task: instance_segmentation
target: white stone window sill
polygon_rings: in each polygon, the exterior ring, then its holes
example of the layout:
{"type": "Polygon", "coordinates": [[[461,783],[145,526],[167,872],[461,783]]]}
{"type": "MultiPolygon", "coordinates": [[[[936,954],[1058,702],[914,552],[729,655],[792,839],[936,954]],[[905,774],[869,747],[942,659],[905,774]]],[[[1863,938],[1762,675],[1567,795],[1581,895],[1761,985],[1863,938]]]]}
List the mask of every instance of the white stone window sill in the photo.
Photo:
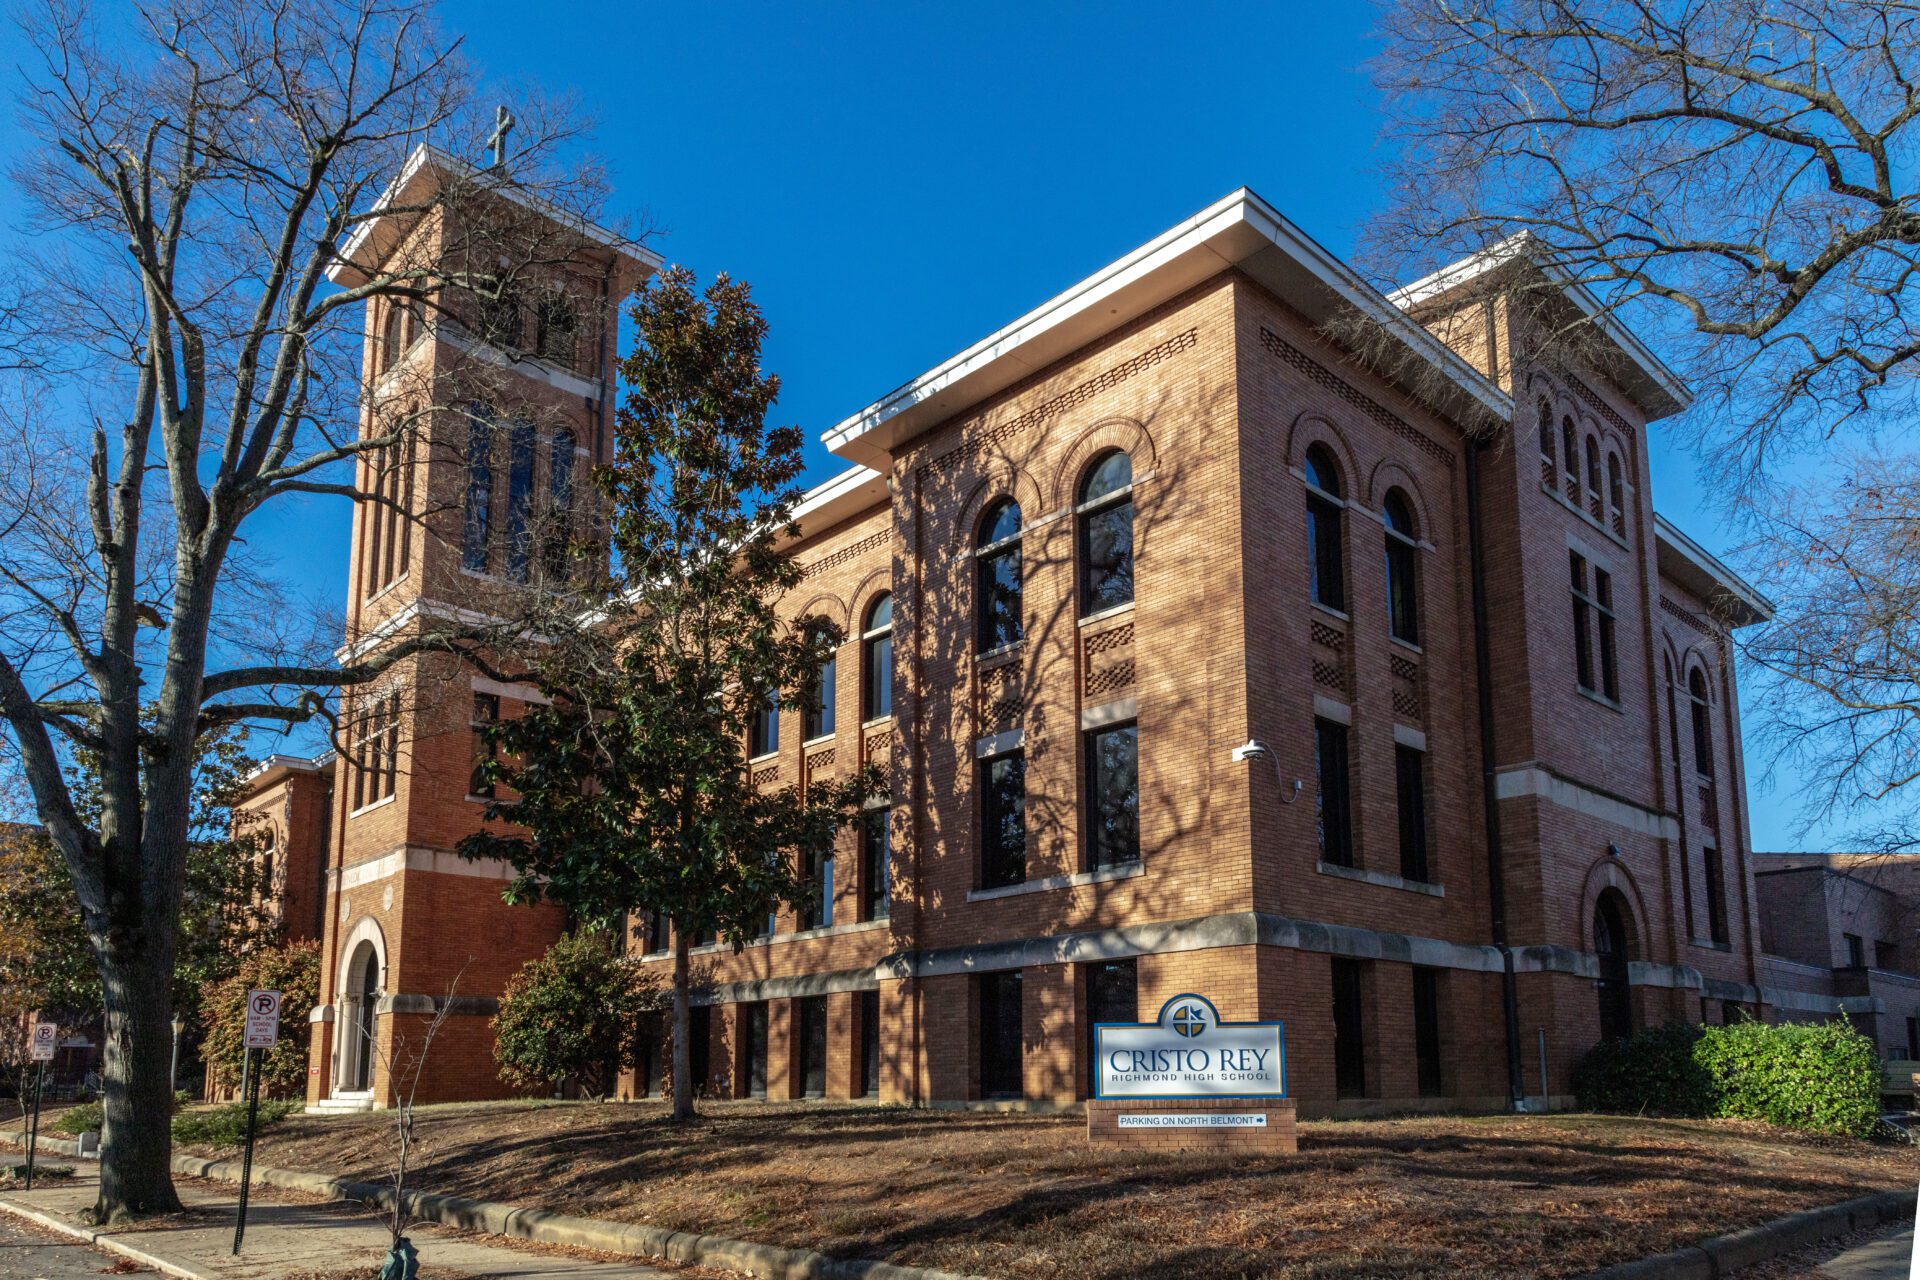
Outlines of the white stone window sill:
{"type": "Polygon", "coordinates": [[[748,759],[748,765],[753,766],[778,762],[780,752],[776,749],[748,759]]]}
{"type": "Polygon", "coordinates": [[[1422,645],[1390,634],[1389,638],[1391,645],[1418,655],[1424,656],[1424,649],[1422,645]]]}
{"type": "Polygon", "coordinates": [[[862,722],[861,726],[862,732],[891,726],[893,719],[892,712],[862,722]]]}
{"type": "Polygon", "coordinates": [[[1548,496],[1558,505],[1579,518],[1590,527],[1597,530],[1622,548],[1629,547],[1627,539],[1612,528],[1610,522],[1604,522],[1596,518],[1582,506],[1576,506],[1557,488],[1542,481],[1540,486],[1542,492],[1548,496]]]}
{"type": "Polygon", "coordinates": [[[1129,601],[1084,616],[1079,619],[1077,625],[1083,628],[1133,611],[1135,607],[1135,602],[1129,601]]]}
{"type": "Polygon", "coordinates": [[[1351,868],[1320,861],[1317,865],[1317,871],[1322,874],[1438,898],[1445,897],[1444,887],[1440,884],[1409,880],[1397,875],[1360,868],[1351,868]]]}
{"type": "Polygon", "coordinates": [[[1143,874],[1144,864],[1138,861],[1128,865],[1094,871],[1048,877],[995,888],[970,890],[966,896],[968,902],[987,901],[1039,892],[1129,879],[1143,874]]]}
{"type": "Polygon", "coordinates": [[[1585,698],[1597,704],[1619,713],[1624,713],[1624,707],[1622,703],[1603,694],[1577,685],[1578,692],[1585,698]]]}
{"type": "Polygon", "coordinates": [[[1352,621],[1350,614],[1319,602],[1310,600],[1310,604],[1313,609],[1348,624],[1352,621]]]}
{"type": "Polygon", "coordinates": [[[804,750],[832,744],[836,741],[836,732],[828,731],[816,737],[804,740],[801,745],[804,750]]]}
{"type": "Polygon", "coordinates": [[[397,791],[347,814],[349,820],[359,817],[385,806],[397,802],[397,791]]]}

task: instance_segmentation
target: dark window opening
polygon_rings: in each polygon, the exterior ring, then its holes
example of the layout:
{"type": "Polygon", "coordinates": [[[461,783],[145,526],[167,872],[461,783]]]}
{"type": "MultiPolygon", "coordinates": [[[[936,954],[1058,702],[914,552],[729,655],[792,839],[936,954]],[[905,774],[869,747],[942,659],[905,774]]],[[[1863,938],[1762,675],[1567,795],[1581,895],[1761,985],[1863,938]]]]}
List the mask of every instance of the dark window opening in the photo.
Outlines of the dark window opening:
{"type": "Polygon", "coordinates": [[[1596,567],[1594,574],[1595,584],[1594,606],[1598,625],[1598,648],[1600,665],[1601,691],[1606,697],[1615,701],[1619,701],[1619,689],[1615,618],[1611,574],[1596,567]]]}
{"type": "Polygon", "coordinates": [[[1088,780],[1088,863],[1094,871],[1137,864],[1140,856],[1139,835],[1138,741],[1137,725],[1129,724],[1089,732],[1086,736],[1088,780]]]}
{"type": "Polygon", "coordinates": [[[979,1028],[979,1057],[978,1068],[981,1097],[985,1099],[1012,1099],[1024,1096],[1024,1036],[1021,973],[1017,970],[980,975],[976,981],[979,1028]]]}
{"type": "Polygon", "coordinates": [[[712,1032],[711,1006],[699,1005],[689,1008],[689,1070],[694,1096],[699,1097],[709,1096],[712,1088],[711,1052],[712,1032]]]}
{"type": "Polygon", "coordinates": [[[804,714],[803,738],[809,741],[835,733],[835,686],[837,671],[837,659],[829,657],[818,668],[804,714]]]}
{"type": "Polygon", "coordinates": [[[1310,599],[1333,610],[1345,611],[1344,578],[1341,518],[1343,510],[1340,481],[1330,454],[1323,446],[1316,445],[1308,449],[1306,457],[1308,562],[1310,575],[1310,599]]]}
{"type": "Polygon", "coordinates": [[[767,1094],[769,1050],[769,1006],[765,1002],[746,1005],[745,1011],[745,1026],[743,1034],[746,1062],[745,1073],[746,1092],[749,1097],[765,1098],[767,1094]]]}
{"type": "Polygon", "coordinates": [[[1601,1038],[1606,1041],[1632,1035],[1633,1021],[1628,973],[1628,945],[1625,919],[1617,903],[1617,891],[1607,890],[1596,903],[1593,921],[1593,931],[1599,974],[1595,984],[1598,1001],[1601,1038]]]}
{"type": "Polygon", "coordinates": [[[833,925],[833,908],[835,857],[829,852],[811,856],[807,879],[813,891],[804,928],[827,928],[833,925]]]}
{"type": "Polygon", "coordinates": [[[1718,848],[1710,846],[1704,850],[1710,938],[1716,944],[1727,944],[1730,938],[1727,915],[1724,872],[1722,855],[1718,848]]]}
{"type": "Polygon", "coordinates": [[[862,638],[863,668],[862,718],[866,721],[881,718],[892,714],[893,655],[892,606],[890,594],[882,594],[871,608],[862,638]]]}
{"type": "Polygon", "coordinates": [[[799,1017],[799,1035],[801,1051],[801,1080],[804,1096],[810,1098],[824,1098],[826,1093],[828,1036],[827,1001],[825,996],[803,997],[797,1001],[799,1017]]]}
{"type": "Polygon", "coordinates": [[[1386,529],[1386,578],[1390,633],[1393,637],[1411,644],[1419,644],[1419,617],[1417,579],[1418,544],[1410,508],[1398,489],[1389,492],[1383,511],[1386,529]]]}
{"type": "Polygon", "coordinates": [[[1592,598],[1589,593],[1588,566],[1586,560],[1577,553],[1569,551],[1570,580],[1577,680],[1580,687],[1589,691],[1596,690],[1591,631],[1592,598]]]}
{"type": "Polygon", "coordinates": [[[1688,676],[1688,690],[1691,702],[1691,722],[1696,771],[1701,777],[1711,778],[1715,773],[1707,686],[1702,672],[1696,668],[1688,676]]]}
{"type": "Polygon", "coordinates": [[[887,919],[890,914],[891,839],[890,830],[890,809],[874,809],[863,816],[861,831],[864,920],[887,919]]]}
{"type": "Polygon", "coordinates": [[[468,472],[463,541],[463,568],[477,572],[487,571],[491,536],[492,494],[493,483],[492,462],[493,425],[489,408],[478,404],[468,407],[469,427],[466,459],[468,472]]]}
{"type": "Polygon", "coordinates": [[[1412,971],[1413,1005],[1418,1090],[1421,1097],[1441,1096],[1444,1092],[1441,1063],[1440,1020],[1440,973],[1432,968],[1414,967],[1412,971]]]}
{"type": "Polygon", "coordinates": [[[1348,868],[1354,865],[1351,813],[1348,728],[1331,720],[1315,719],[1316,741],[1318,841],[1321,861],[1348,868]]]}
{"type": "Polygon", "coordinates": [[[1424,770],[1425,754],[1416,748],[1395,744],[1400,861],[1400,874],[1407,880],[1426,882],[1430,879],[1424,770]]]}
{"type": "Polygon", "coordinates": [[[980,764],[982,836],[981,847],[982,885],[988,889],[1023,882],[1026,876],[1025,757],[1023,752],[1013,752],[983,760],[980,764]]]}
{"type": "Polygon", "coordinates": [[[1367,1096],[1364,1035],[1362,961],[1334,957],[1331,961],[1332,982],[1336,1097],[1357,1098],[1367,1096]]]}
{"type": "Polygon", "coordinates": [[[1086,1097],[1096,1096],[1097,1069],[1095,1028],[1102,1023],[1134,1023],[1138,1021],[1137,996],[1137,964],[1133,959],[1092,963],[1088,968],[1085,993],[1086,1007],[1087,1064],[1086,1097]]]}
{"type": "Polygon", "coordinates": [[[861,1048],[861,1068],[860,1095],[867,1097],[878,1097],[880,1093],[881,1049],[880,1026],[880,1000],[878,991],[865,991],[857,994],[857,1014],[860,1020],[861,1048]]]}
{"type": "Polygon", "coordinates": [[[498,744],[490,740],[488,729],[500,720],[500,699],[496,694],[474,693],[472,701],[472,768],[468,793],[472,796],[494,798],[496,789],[487,767],[498,758],[498,744]]]}
{"type": "Polygon", "coordinates": [[[1866,960],[1863,940],[1861,936],[1850,933],[1842,933],[1846,951],[1846,963],[1848,967],[1860,968],[1866,966],[1866,960]]]}
{"type": "Polygon", "coordinates": [[[1083,617],[1131,602],[1134,598],[1134,514],[1131,463],[1127,453],[1115,451],[1100,457],[1090,469],[1081,489],[1079,516],[1079,547],[1081,558],[1081,612],[1083,617]]]}
{"type": "Polygon", "coordinates": [[[976,558],[977,576],[976,622],[978,651],[985,653],[1013,643],[1022,637],[1022,569],[1020,536],[1020,511],[1017,503],[1003,499],[990,509],[982,526],[976,558]]]}
{"type": "Polygon", "coordinates": [[[749,733],[749,758],[755,758],[777,752],[779,745],[779,696],[776,690],[771,694],[767,705],[755,710],[749,733]]]}

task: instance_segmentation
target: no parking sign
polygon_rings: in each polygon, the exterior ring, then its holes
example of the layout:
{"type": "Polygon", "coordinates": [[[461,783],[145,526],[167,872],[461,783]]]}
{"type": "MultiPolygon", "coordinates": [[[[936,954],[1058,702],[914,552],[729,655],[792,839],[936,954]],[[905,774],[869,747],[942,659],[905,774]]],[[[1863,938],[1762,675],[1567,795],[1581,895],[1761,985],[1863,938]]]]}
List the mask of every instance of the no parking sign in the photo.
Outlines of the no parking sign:
{"type": "Polygon", "coordinates": [[[57,1041],[57,1025],[52,1023],[38,1023],[33,1025],[30,1041],[30,1060],[36,1062],[51,1062],[56,1055],[57,1041]]]}
{"type": "Polygon", "coordinates": [[[277,1040],[281,1006],[281,995],[278,991],[256,990],[249,993],[245,1024],[244,1047],[248,1049],[271,1049],[277,1040]]]}

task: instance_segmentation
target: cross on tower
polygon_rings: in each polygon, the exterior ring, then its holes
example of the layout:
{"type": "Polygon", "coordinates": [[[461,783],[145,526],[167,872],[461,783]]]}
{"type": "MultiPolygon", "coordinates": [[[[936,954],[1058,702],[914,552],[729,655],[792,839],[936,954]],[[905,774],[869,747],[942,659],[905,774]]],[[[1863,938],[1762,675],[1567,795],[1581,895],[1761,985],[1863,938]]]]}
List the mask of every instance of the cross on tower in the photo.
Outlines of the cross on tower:
{"type": "Polygon", "coordinates": [[[507,154],[507,136],[515,126],[515,119],[505,105],[501,105],[496,108],[496,115],[493,130],[483,145],[492,151],[492,156],[488,168],[496,168],[504,166],[507,154]]]}

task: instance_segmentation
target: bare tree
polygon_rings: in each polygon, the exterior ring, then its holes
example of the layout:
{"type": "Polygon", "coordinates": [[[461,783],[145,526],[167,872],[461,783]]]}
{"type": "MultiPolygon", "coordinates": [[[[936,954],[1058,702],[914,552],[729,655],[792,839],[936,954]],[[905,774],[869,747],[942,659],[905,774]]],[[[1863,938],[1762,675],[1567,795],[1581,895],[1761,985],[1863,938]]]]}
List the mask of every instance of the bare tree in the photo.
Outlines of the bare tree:
{"type": "Polygon", "coordinates": [[[334,691],[366,685],[412,652],[456,652],[523,633],[501,602],[416,624],[399,643],[372,644],[327,625],[284,588],[265,549],[247,542],[262,510],[319,498],[387,508],[443,537],[454,494],[402,500],[388,478],[455,433],[431,424],[498,389],[500,362],[473,358],[464,390],[440,376],[411,395],[362,402],[363,315],[385,301],[446,336],[485,334],[490,315],[517,305],[516,282],[574,260],[602,185],[595,170],[565,163],[575,131],[566,107],[520,91],[514,119],[497,118],[423,0],[151,0],[128,31],[58,0],[33,9],[19,53],[28,83],[21,106],[32,137],[14,168],[40,234],[10,243],[13,277],[0,291],[0,713],[42,822],[69,867],[105,989],[105,1120],[98,1220],[177,1208],[169,1174],[168,1026],[195,740],[239,720],[289,725],[330,714],[334,691]],[[97,822],[78,812],[69,780],[76,750],[100,761],[102,792],[97,822]],[[387,252],[381,236],[428,219],[443,227],[433,256],[387,252]],[[395,177],[426,167],[437,181],[413,185],[395,177]],[[468,162],[491,135],[494,164],[468,162]]]}
{"type": "MultiPolygon", "coordinates": [[[[1394,145],[1390,206],[1370,229],[1368,254],[1383,273],[1402,277],[1471,253],[1532,257],[1547,273],[1487,273],[1487,287],[1558,292],[1569,282],[1587,285],[1600,305],[1689,340],[1669,344],[1714,412],[1694,415],[1719,458],[1757,479],[1772,452],[1908,413],[1920,354],[1919,193],[1914,190],[1915,115],[1920,114],[1920,7],[1896,0],[1384,0],[1377,71],[1394,145]]],[[[1586,322],[1574,313],[1562,322],[1570,332],[1586,322]]]]}

